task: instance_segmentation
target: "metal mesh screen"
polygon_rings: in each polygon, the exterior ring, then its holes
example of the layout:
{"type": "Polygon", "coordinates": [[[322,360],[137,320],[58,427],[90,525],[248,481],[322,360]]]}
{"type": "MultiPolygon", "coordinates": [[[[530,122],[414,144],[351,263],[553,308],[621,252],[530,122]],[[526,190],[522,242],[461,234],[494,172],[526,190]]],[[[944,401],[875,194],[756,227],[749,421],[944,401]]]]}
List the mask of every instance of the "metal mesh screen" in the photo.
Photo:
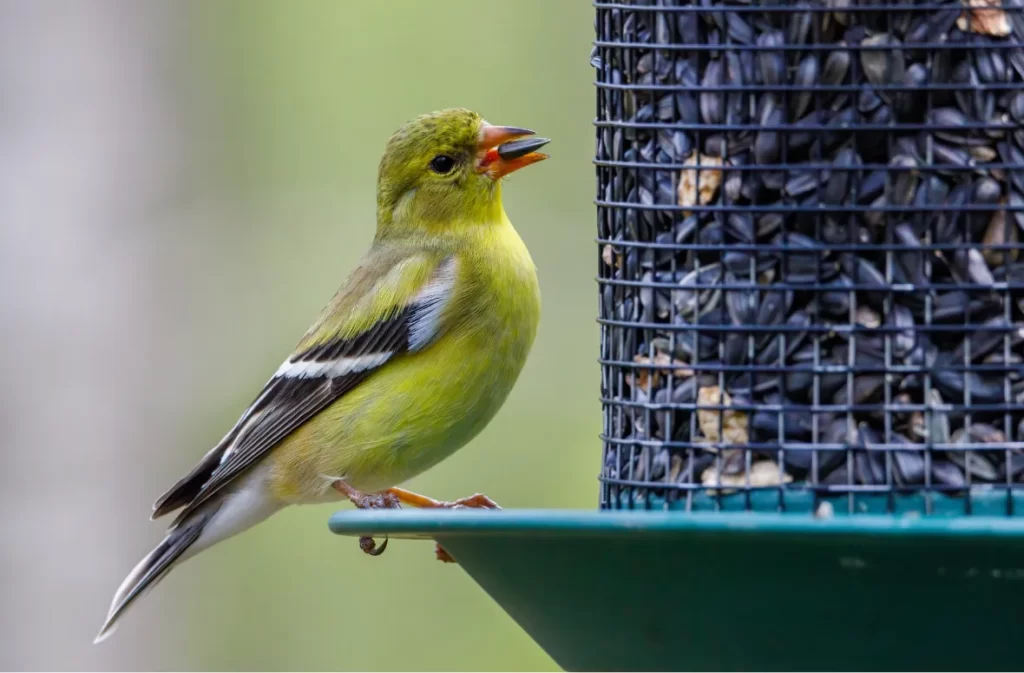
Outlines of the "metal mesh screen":
{"type": "Polygon", "coordinates": [[[1024,279],[1024,0],[889,3],[860,0],[651,2],[596,2],[596,40],[591,62],[596,71],[598,250],[604,424],[601,504],[602,508],[758,509],[826,513],[887,512],[1020,514],[1024,508],[1024,279]]]}

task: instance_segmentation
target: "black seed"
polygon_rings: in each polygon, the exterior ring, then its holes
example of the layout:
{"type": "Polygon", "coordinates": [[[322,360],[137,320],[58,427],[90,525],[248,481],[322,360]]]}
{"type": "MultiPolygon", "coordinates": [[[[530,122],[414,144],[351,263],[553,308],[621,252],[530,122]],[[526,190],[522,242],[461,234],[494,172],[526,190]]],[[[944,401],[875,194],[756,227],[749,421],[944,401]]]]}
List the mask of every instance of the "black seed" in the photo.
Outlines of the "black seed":
{"type": "MultiPolygon", "coordinates": [[[[811,87],[817,84],[818,76],[818,57],[812,54],[803,58],[799,63],[793,85],[798,88],[811,87]]],[[[793,119],[801,118],[810,105],[814,93],[810,90],[795,92],[791,99],[790,110],[793,119]]]]}
{"type": "MultiPolygon", "coordinates": [[[[878,50],[867,49],[861,50],[861,63],[865,76],[876,87],[900,83],[904,80],[906,69],[901,40],[886,33],[865,38],[862,43],[862,47],[886,47],[878,50]]],[[[882,98],[889,100],[889,94],[885,91],[878,91],[882,98]]]]}
{"type": "Polygon", "coordinates": [[[824,64],[820,78],[822,84],[832,86],[842,84],[845,80],[850,64],[850,56],[848,51],[839,49],[830,52],[824,64]]]}
{"type": "Polygon", "coordinates": [[[963,488],[966,484],[963,472],[958,466],[950,462],[933,460],[932,465],[932,477],[935,482],[943,486],[952,487],[958,489],[963,488]]]}
{"type": "MultiPolygon", "coordinates": [[[[757,59],[760,70],[762,82],[769,85],[777,85],[783,82],[785,75],[785,66],[782,56],[779,52],[767,49],[758,52],[757,59]]],[[[769,48],[784,46],[785,39],[782,33],[778,31],[770,31],[758,36],[757,41],[758,46],[769,48]]]]}
{"type": "MultiPolygon", "coordinates": [[[[724,105],[723,101],[724,93],[703,91],[699,97],[700,114],[703,121],[708,124],[720,124],[724,122],[724,105]]],[[[721,87],[723,83],[723,73],[721,61],[714,60],[709,62],[705,69],[704,76],[701,81],[701,88],[721,87]]]]}

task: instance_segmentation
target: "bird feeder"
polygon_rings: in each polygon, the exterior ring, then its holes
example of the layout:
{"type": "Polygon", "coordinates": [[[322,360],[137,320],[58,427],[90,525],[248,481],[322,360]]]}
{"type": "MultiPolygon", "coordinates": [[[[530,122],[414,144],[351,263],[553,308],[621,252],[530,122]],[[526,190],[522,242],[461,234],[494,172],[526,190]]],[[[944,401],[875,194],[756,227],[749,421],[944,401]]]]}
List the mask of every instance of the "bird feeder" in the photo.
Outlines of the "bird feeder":
{"type": "Polygon", "coordinates": [[[1024,596],[1024,122],[1024,0],[731,2],[639,1],[595,2],[597,241],[603,420],[600,503],[594,511],[367,511],[338,513],[329,524],[336,533],[434,538],[562,666],[569,670],[928,670],[1017,668],[1024,596]]]}

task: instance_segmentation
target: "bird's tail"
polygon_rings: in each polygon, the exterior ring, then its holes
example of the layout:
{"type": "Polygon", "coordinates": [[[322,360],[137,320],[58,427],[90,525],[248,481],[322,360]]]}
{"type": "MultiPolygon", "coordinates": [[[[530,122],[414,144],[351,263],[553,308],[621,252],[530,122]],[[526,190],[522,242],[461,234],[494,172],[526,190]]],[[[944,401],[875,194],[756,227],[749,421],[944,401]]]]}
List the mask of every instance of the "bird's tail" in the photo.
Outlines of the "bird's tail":
{"type": "Polygon", "coordinates": [[[115,594],[106,619],[93,643],[98,643],[110,636],[116,628],[116,622],[137,599],[159,582],[175,564],[183,560],[183,555],[197,540],[217,510],[204,512],[197,512],[171,528],[164,540],[159,544],[136,565],[123,582],[115,594]]]}

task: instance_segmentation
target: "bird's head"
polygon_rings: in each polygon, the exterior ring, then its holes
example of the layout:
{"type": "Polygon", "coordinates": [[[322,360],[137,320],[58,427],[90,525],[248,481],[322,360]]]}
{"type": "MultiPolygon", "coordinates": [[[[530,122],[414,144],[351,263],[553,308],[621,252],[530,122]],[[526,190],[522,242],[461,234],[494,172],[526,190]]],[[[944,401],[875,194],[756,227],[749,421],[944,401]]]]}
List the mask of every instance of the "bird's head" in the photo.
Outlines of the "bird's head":
{"type": "Polygon", "coordinates": [[[388,143],[379,167],[377,199],[378,217],[378,236],[405,233],[436,232],[451,228],[496,221],[501,211],[500,180],[514,171],[547,158],[545,154],[534,151],[549,141],[542,138],[531,138],[533,132],[526,129],[488,124],[478,113],[463,109],[449,109],[420,116],[408,122],[394,133],[388,143]]]}

